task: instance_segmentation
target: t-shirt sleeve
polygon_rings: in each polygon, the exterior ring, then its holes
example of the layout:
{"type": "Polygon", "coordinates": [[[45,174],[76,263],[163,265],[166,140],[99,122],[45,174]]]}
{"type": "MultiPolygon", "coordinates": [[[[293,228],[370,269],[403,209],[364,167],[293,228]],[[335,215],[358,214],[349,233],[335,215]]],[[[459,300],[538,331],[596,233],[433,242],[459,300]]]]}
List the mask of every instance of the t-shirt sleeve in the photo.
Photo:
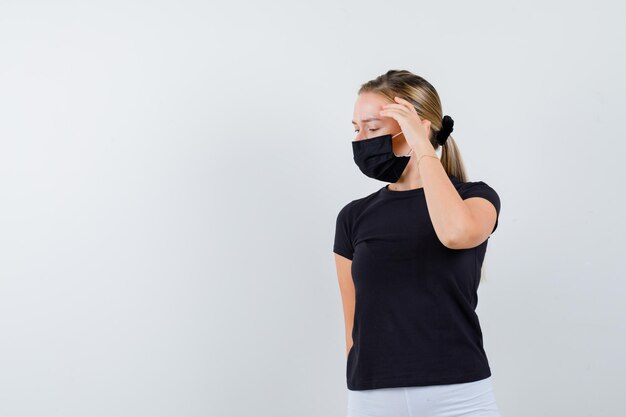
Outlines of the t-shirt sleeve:
{"type": "Polygon", "coordinates": [[[494,189],[484,182],[480,181],[476,182],[466,183],[462,189],[460,194],[463,199],[467,199],[473,197],[481,197],[486,199],[492,203],[496,209],[496,221],[493,229],[491,233],[495,231],[498,225],[498,222],[500,210],[500,199],[498,194],[494,189]]]}
{"type": "Polygon", "coordinates": [[[353,250],[354,252],[351,233],[351,224],[349,216],[349,205],[345,205],[340,211],[337,216],[336,221],[335,235],[334,239],[333,252],[351,260],[353,259],[353,250]]]}

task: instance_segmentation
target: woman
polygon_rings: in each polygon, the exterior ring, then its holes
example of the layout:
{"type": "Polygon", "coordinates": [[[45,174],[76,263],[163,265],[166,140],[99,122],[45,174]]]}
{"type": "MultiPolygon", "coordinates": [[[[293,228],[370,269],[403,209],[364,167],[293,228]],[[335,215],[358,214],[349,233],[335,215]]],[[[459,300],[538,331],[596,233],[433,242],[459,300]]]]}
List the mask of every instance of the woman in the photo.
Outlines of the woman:
{"type": "Polygon", "coordinates": [[[352,143],[355,163],[366,176],[390,183],[370,195],[350,202],[341,209],[337,217],[334,250],[345,318],[347,350],[348,417],[396,416],[423,417],[499,417],[491,381],[491,372],[483,344],[479,319],[475,312],[482,265],[489,237],[497,228],[500,205],[498,193],[483,181],[468,182],[457,146],[451,136],[454,121],[448,116],[442,117],[441,101],[434,87],[424,79],[408,71],[392,70],[362,85],[354,108],[355,139],[352,143]]]}

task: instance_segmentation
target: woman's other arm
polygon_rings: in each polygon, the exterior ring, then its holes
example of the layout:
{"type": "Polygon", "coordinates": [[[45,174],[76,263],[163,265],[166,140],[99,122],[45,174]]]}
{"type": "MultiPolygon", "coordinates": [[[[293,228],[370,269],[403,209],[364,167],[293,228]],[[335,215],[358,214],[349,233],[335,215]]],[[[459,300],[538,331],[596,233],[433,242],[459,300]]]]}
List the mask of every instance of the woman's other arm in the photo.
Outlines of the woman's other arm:
{"type": "Polygon", "coordinates": [[[341,296],[342,300],[345,324],[346,350],[346,358],[348,355],[349,351],[353,344],[352,335],[355,305],[355,289],[351,271],[352,260],[346,258],[335,253],[335,262],[341,296]]]}

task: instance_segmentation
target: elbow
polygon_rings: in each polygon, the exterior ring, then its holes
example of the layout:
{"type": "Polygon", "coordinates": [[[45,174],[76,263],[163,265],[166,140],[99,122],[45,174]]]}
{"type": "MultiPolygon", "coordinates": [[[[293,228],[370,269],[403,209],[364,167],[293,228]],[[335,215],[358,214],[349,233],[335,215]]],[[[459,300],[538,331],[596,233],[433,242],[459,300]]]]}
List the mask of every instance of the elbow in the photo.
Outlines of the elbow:
{"type": "Polygon", "coordinates": [[[469,239],[470,234],[470,230],[468,228],[460,226],[448,232],[442,241],[442,244],[446,247],[450,249],[462,249],[466,247],[469,239]]]}
{"type": "Polygon", "coordinates": [[[444,239],[441,241],[444,246],[449,249],[456,249],[456,245],[457,245],[456,241],[449,237],[445,239],[444,239]]]}

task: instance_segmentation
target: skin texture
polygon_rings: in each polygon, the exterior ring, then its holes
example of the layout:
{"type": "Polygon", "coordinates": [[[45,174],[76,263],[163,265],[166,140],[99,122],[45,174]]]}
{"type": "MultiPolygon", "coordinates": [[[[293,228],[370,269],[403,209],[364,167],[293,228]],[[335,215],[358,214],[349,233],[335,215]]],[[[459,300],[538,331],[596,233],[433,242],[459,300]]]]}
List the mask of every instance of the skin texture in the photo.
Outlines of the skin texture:
{"type": "MultiPolygon", "coordinates": [[[[355,104],[352,122],[355,129],[355,141],[367,139],[381,135],[403,133],[392,140],[392,150],[397,155],[405,155],[411,152],[411,157],[405,171],[397,182],[389,185],[390,190],[401,191],[423,187],[427,205],[433,226],[440,241],[449,249],[464,249],[476,247],[488,238],[495,224],[496,210],[492,203],[482,197],[474,197],[463,200],[454,187],[428,139],[430,132],[430,121],[420,118],[415,109],[409,102],[398,97],[392,102],[382,95],[368,92],[359,95],[355,104]],[[363,121],[374,117],[381,120],[363,121]]],[[[351,335],[353,326],[355,299],[355,291],[351,273],[352,261],[335,253],[335,261],[344,312],[346,339],[346,357],[353,343],[351,335]]]]}

